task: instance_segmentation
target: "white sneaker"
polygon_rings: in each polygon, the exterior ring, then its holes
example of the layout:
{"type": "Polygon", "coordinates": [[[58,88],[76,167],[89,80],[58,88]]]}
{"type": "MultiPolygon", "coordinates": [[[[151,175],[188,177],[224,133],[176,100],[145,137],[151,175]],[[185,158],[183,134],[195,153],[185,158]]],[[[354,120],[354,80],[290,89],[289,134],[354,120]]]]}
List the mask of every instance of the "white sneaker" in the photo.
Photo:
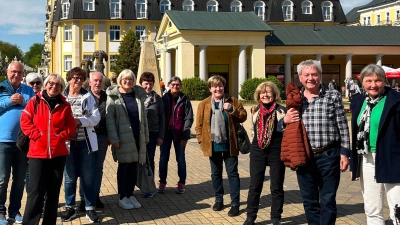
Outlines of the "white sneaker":
{"type": "Polygon", "coordinates": [[[122,198],[124,199],[119,200],[119,204],[122,208],[127,209],[133,209],[134,207],[130,201],[127,197],[122,198]]]}
{"type": "Polygon", "coordinates": [[[129,199],[128,199],[130,203],[135,207],[133,208],[141,208],[141,205],[135,197],[136,196],[131,195],[133,196],[129,197],[129,199]]]}

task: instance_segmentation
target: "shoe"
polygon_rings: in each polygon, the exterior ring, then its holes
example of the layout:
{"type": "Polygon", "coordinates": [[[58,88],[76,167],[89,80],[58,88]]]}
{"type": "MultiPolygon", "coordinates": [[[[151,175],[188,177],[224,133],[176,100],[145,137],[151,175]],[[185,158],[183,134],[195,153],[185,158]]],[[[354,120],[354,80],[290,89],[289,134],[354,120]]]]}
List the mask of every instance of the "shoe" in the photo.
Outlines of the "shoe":
{"type": "Polygon", "coordinates": [[[166,184],[160,182],[159,185],[158,189],[158,193],[163,194],[165,193],[165,190],[166,184]]]}
{"type": "Polygon", "coordinates": [[[215,202],[215,203],[212,208],[214,211],[221,211],[222,210],[224,206],[223,202],[215,202]]]}
{"type": "Polygon", "coordinates": [[[86,218],[92,223],[98,222],[99,220],[99,219],[95,211],[96,210],[89,210],[87,211],[86,212],[86,218]]]}
{"type": "Polygon", "coordinates": [[[272,218],[271,220],[273,225],[281,225],[280,220],[281,219],[276,218],[272,218]]]}
{"type": "Polygon", "coordinates": [[[8,220],[7,222],[5,215],[0,214],[0,225],[7,225],[8,224],[8,220]]]}
{"type": "Polygon", "coordinates": [[[130,203],[135,207],[133,208],[141,208],[141,205],[138,201],[135,196],[133,196],[133,195],[128,198],[128,199],[130,203]]]}
{"type": "Polygon", "coordinates": [[[60,218],[62,218],[62,221],[67,222],[68,222],[75,218],[77,214],[76,215],[75,209],[68,207],[65,210],[65,215],[64,215],[60,218]]]}
{"type": "Polygon", "coordinates": [[[143,196],[143,198],[153,198],[155,193],[145,193],[143,196]]]}
{"type": "Polygon", "coordinates": [[[96,204],[96,208],[103,209],[104,208],[104,204],[102,203],[100,199],[99,194],[97,195],[96,204]]]}
{"type": "Polygon", "coordinates": [[[178,183],[176,191],[177,194],[181,194],[185,193],[185,187],[182,183],[178,183]]]}
{"type": "Polygon", "coordinates": [[[228,213],[228,216],[232,217],[240,215],[239,214],[239,206],[231,206],[231,208],[228,213]]]}
{"type": "Polygon", "coordinates": [[[78,210],[82,212],[85,212],[86,210],[85,206],[86,206],[85,200],[81,200],[79,206],[78,205],[78,210]]]}
{"type": "Polygon", "coordinates": [[[127,209],[133,209],[134,207],[130,201],[129,201],[127,197],[123,197],[125,198],[119,200],[119,204],[122,208],[127,209]]]}
{"type": "Polygon", "coordinates": [[[19,224],[21,224],[23,220],[23,219],[22,215],[18,213],[19,214],[13,215],[15,216],[10,216],[8,219],[8,221],[13,222],[19,224]]]}
{"type": "Polygon", "coordinates": [[[247,217],[243,224],[244,225],[254,225],[255,221],[255,219],[248,217],[247,217]]]}

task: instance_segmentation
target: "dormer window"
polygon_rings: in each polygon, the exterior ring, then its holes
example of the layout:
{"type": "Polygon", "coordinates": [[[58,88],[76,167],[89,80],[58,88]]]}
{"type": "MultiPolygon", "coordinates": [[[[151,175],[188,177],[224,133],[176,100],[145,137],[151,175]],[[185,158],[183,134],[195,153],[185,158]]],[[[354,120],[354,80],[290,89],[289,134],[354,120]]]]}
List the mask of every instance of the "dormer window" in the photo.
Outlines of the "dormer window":
{"type": "Polygon", "coordinates": [[[137,19],[146,19],[147,17],[146,13],[147,9],[147,0],[136,0],[136,15],[137,19]]]}
{"type": "Polygon", "coordinates": [[[62,15],[61,19],[67,19],[68,17],[69,12],[70,4],[69,0],[62,0],[61,4],[62,10],[62,15]]]}
{"type": "Polygon", "coordinates": [[[240,1],[236,0],[235,0],[231,2],[230,9],[231,7],[231,12],[241,12],[242,10],[242,3],[240,1]]]}
{"type": "Polygon", "coordinates": [[[292,21],[293,19],[293,3],[289,0],[287,0],[283,2],[282,7],[284,21],[292,21]]]}
{"type": "Polygon", "coordinates": [[[209,0],[207,3],[207,11],[210,12],[218,12],[218,2],[215,0],[209,0]]]}
{"type": "Polygon", "coordinates": [[[121,17],[121,13],[122,15],[121,11],[122,7],[121,9],[121,0],[110,0],[110,13],[111,19],[120,19],[121,17]]]}
{"type": "Polygon", "coordinates": [[[322,9],[323,19],[325,21],[333,21],[333,10],[332,12],[333,4],[329,1],[324,1],[326,2],[322,2],[321,7],[322,5],[322,9]]]}
{"type": "Polygon", "coordinates": [[[313,5],[311,1],[307,0],[306,0],[302,2],[302,13],[305,14],[312,14],[312,7],[313,5]]]}
{"type": "Polygon", "coordinates": [[[191,0],[185,0],[182,5],[183,11],[194,11],[194,2],[191,0]]]}
{"type": "Polygon", "coordinates": [[[95,11],[95,3],[94,5],[95,1],[94,3],[95,0],[83,0],[83,10],[86,11],[95,11]]]}
{"type": "Polygon", "coordinates": [[[170,10],[170,6],[171,4],[169,0],[162,0],[160,3],[160,11],[161,13],[165,13],[165,11],[170,10]]]}
{"type": "Polygon", "coordinates": [[[264,21],[265,11],[265,3],[261,1],[258,1],[254,3],[254,11],[257,16],[264,21]]]}

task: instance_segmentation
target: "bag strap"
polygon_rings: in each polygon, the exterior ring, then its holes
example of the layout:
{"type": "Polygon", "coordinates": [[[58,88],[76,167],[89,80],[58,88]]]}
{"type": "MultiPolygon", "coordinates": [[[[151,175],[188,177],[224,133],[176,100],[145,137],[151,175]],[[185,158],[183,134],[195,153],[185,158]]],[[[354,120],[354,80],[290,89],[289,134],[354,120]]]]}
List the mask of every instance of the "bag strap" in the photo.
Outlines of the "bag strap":
{"type": "Polygon", "coordinates": [[[40,99],[38,95],[35,95],[35,101],[34,110],[34,114],[36,114],[37,113],[37,109],[40,102],[40,99]]]}

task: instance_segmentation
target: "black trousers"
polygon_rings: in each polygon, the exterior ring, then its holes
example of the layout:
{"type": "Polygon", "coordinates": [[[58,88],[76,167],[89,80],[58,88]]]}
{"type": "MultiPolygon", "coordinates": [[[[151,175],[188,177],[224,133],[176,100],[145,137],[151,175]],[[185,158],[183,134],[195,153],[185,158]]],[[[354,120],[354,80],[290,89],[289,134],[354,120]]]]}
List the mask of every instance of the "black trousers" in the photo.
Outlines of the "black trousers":
{"type": "Polygon", "coordinates": [[[44,211],[42,223],[44,225],[52,225],[56,224],[58,204],[61,184],[62,184],[64,167],[66,162],[66,156],[62,156],[51,159],[47,159],[29,158],[29,165],[30,181],[28,191],[27,202],[23,218],[23,225],[35,225],[39,224],[43,207],[44,204],[44,211]]]}
{"type": "Polygon", "coordinates": [[[281,219],[281,215],[283,211],[284,195],[283,185],[284,181],[285,173],[285,167],[283,163],[280,158],[280,148],[268,148],[264,150],[260,149],[257,144],[252,144],[250,152],[250,184],[247,201],[247,217],[256,218],[258,213],[260,198],[263,186],[265,176],[266,166],[270,166],[270,190],[272,199],[271,208],[271,219],[274,218],[281,219]]]}

